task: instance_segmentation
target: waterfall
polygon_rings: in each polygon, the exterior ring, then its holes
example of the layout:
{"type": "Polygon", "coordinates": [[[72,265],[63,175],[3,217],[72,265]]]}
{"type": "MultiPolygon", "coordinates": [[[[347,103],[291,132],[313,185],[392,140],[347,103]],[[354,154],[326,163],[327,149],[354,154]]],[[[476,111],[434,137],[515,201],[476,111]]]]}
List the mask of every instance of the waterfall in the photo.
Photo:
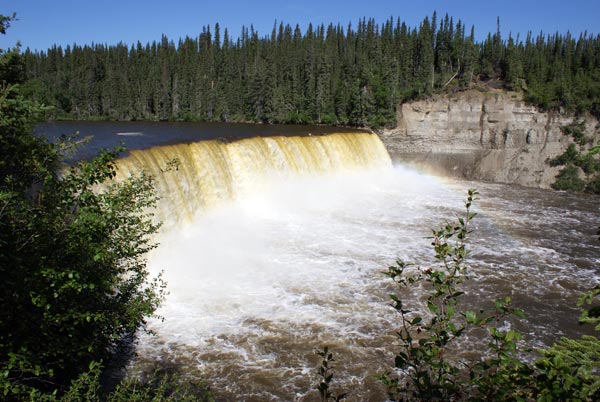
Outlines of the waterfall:
{"type": "MultiPolygon", "coordinates": [[[[149,255],[148,268],[152,276],[162,272],[170,293],[156,314],[163,318],[149,318],[147,327],[157,335],[139,335],[133,373],[152,369],[157,364],[174,368],[190,378],[207,380],[217,400],[271,401],[310,400],[315,394],[313,379],[320,360],[313,352],[327,344],[341,363],[336,371],[336,390],[352,390],[354,400],[379,401],[387,398],[376,376],[393,365],[393,347],[397,342],[396,332],[401,326],[397,312],[389,306],[389,293],[398,290],[382,272],[397,258],[428,268],[435,261],[431,248],[430,231],[463,212],[465,189],[476,186],[483,200],[474,204],[477,212],[469,262],[470,280],[463,283],[469,310],[503,295],[511,295],[516,305],[526,306],[529,319],[523,324],[533,346],[552,344],[557,334],[573,336],[581,330],[573,319],[573,309],[565,306],[564,300],[575,300],[598,274],[598,246],[589,233],[599,219],[597,198],[501,185],[447,180],[425,175],[401,165],[391,168],[390,159],[377,136],[368,134],[335,134],[322,136],[256,138],[228,143],[212,141],[169,146],[134,152],[120,163],[124,175],[144,169],[156,177],[157,189],[163,198],[162,213],[168,227],[157,236],[158,247],[149,255]],[[179,160],[179,171],[162,172],[173,157],[179,160]]],[[[409,308],[426,313],[425,295],[418,287],[405,294],[409,308]]],[[[473,350],[467,337],[465,351],[473,350]]]]}
{"type": "Polygon", "coordinates": [[[153,175],[161,200],[157,216],[168,224],[190,222],[198,213],[237,199],[252,192],[260,191],[266,181],[274,179],[287,179],[296,176],[331,174],[348,171],[391,167],[391,160],[383,144],[377,135],[366,133],[336,133],[321,136],[259,137],[225,143],[214,140],[161,146],[143,150],[135,150],[118,162],[120,178],[143,170],[153,175]],[[166,169],[171,161],[175,162],[176,169],[166,169]]]}

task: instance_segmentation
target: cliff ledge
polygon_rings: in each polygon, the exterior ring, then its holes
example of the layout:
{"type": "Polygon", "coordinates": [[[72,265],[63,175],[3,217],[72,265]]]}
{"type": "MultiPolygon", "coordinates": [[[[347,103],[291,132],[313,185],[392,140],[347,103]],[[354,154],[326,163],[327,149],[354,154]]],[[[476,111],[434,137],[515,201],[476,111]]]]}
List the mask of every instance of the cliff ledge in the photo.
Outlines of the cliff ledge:
{"type": "MultiPolygon", "coordinates": [[[[560,128],[573,122],[574,116],[557,112],[541,112],[536,107],[527,105],[520,94],[496,90],[482,91],[471,90],[454,94],[440,95],[430,99],[401,104],[397,110],[397,128],[381,132],[381,137],[393,160],[429,169],[435,173],[464,177],[468,179],[517,184],[525,186],[547,188],[553,183],[560,168],[550,167],[545,160],[561,155],[572,141],[571,137],[563,134],[560,128]]],[[[588,116],[585,125],[585,133],[597,142],[600,137],[598,120],[588,116]]]]}

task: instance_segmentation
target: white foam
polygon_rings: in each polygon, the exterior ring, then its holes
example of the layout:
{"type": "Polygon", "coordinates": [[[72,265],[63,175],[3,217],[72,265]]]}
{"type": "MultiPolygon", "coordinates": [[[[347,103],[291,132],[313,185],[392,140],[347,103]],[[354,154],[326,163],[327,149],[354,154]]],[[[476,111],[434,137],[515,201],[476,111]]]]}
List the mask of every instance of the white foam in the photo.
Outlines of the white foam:
{"type": "MultiPolygon", "coordinates": [[[[398,257],[425,264],[433,260],[429,241],[430,230],[461,212],[468,183],[443,184],[440,180],[402,167],[392,169],[289,180],[270,179],[258,186],[261,190],[198,217],[191,225],[163,234],[160,247],[151,256],[150,267],[155,272],[164,269],[170,295],[159,312],[166,320],[151,322],[150,326],[159,336],[155,339],[143,338],[138,351],[142,356],[169,354],[175,359],[194,350],[198,353],[196,367],[209,379],[229,385],[232,395],[245,391],[222,371],[235,366],[238,375],[271,370],[306,370],[306,344],[309,349],[327,342],[340,342],[351,356],[377,356],[386,341],[377,341],[378,337],[393,336],[398,317],[387,308],[389,281],[380,273],[398,257]],[[287,351],[286,357],[281,357],[278,348],[300,348],[287,351]]],[[[530,287],[532,297],[551,298],[545,291],[565,290],[558,280],[580,281],[572,271],[560,271],[559,264],[572,268],[559,250],[511,236],[496,226],[494,221],[504,219],[491,208],[483,209],[476,203],[479,213],[474,248],[473,278],[482,283],[473,287],[475,294],[498,291],[496,283],[507,284],[509,294],[519,293],[521,286],[530,287]]],[[[301,393],[306,389],[299,379],[288,393],[301,393]]],[[[501,228],[519,221],[519,216],[508,214],[501,228]]],[[[365,373],[352,372],[346,376],[348,381],[358,375],[365,379],[365,373]]]]}

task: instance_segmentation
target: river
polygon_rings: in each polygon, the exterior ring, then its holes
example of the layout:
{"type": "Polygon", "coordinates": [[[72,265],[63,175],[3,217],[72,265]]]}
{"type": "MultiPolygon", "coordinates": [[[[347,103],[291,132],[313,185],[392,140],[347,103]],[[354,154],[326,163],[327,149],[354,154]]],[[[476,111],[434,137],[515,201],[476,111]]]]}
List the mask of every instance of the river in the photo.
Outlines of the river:
{"type": "MultiPolygon", "coordinates": [[[[523,332],[526,343],[533,347],[549,345],[561,336],[577,336],[586,330],[577,325],[577,297],[600,281],[600,242],[596,233],[600,220],[600,199],[596,196],[567,193],[429,176],[396,163],[393,167],[271,179],[267,186],[197,215],[194,219],[162,232],[159,247],[148,259],[152,273],[163,271],[171,292],[159,312],[165,320],[151,320],[149,326],[157,335],[140,335],[136,357],[129,369],[135,373],[159,363],[206,380],[219,401],[317,401],[317,350],[326,345],[334,352],[337,367],[332,388],[347,392],[349,401],[383,401],[386,394],[375,377],[392,366],[397,343],[394,333],[400,326],[399,316],[388,306],[389,294],[397,291],[383,273],[398,257],[425,267],[434,262],[429,230],[462,213],[467,188],[476,188],[481,194],[474,208],[478,214],[473,222],[469,262],[470,279],[465,283],[465,304],[470,308],[489,305],[494,298],[508,296],[526,312],[527,321],[505,322],[523,332]]],[[[97,123],[111,140],[126,139],[137,148],[145,148],[149,131],[157,132],[154,144],[226,137],[227,126],[217,135],[194,134],[192,139],[168,131],[171,126],[146,123],[126,127],[97,123]]],[[[267,126],[243,126],[233,139],[285,133],[323,134],[336,129],[281,127],[267,135],[251,130],[272,130],[267,126]]],[[[401,296],[417,306],[422,295],[417,289],[401,296]]],[[[186,125],[191,133],[205,131],[200,126],[186,125]]],[[[462,346],[465,352],[472,346],[468,343],[462,346]]]]}

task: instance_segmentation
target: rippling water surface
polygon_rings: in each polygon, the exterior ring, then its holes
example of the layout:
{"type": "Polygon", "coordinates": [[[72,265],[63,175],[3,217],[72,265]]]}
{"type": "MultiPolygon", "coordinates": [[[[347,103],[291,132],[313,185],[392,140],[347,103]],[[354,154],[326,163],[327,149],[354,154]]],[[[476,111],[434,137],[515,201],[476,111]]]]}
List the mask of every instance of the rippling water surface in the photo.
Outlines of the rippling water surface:
{"type": "MultiPolygon", "coordinates": [[[[165,318],[150,323],[157,336],[141,336],[136,363],[140,368],[156,362],[175,365],[190,375],[205,378],[219,401],[299,401],[318,400],[316,368],[320,362],[314,351],[327,344],[333,350],[338,367],[333,387],[348,392],[350,401],[382,401],[386,394],[374,377],[392,365],[398,317],[388,305],[388,294],[395,289],[382,273],[398,257],[424,266],[434,261],[428,238],[431,229],[462,212],[467,188],[475,187],[481,192],[481,201],[477,202],[470,265],[471,279],[467,284],[467,303],[479,304],[507,294],[526,312],[529,322],[517,325],[532,346],[548,345],[560,335],[575,336],[581,329],[576,326],[578,295],[600,280],[600,243],[594,233],[600,223],[599,198],[500,185],[443,180],[400,167],[389,170],[292,179],[275,183],[234,203],[204,213],[189,225],[162,235],[161,245],[151,257],[150,266],[154,272],[164,270],[170,293],[160,313],[165,318]]],[[[418,301],[418,292],[404,297],[418,301]]]]}

